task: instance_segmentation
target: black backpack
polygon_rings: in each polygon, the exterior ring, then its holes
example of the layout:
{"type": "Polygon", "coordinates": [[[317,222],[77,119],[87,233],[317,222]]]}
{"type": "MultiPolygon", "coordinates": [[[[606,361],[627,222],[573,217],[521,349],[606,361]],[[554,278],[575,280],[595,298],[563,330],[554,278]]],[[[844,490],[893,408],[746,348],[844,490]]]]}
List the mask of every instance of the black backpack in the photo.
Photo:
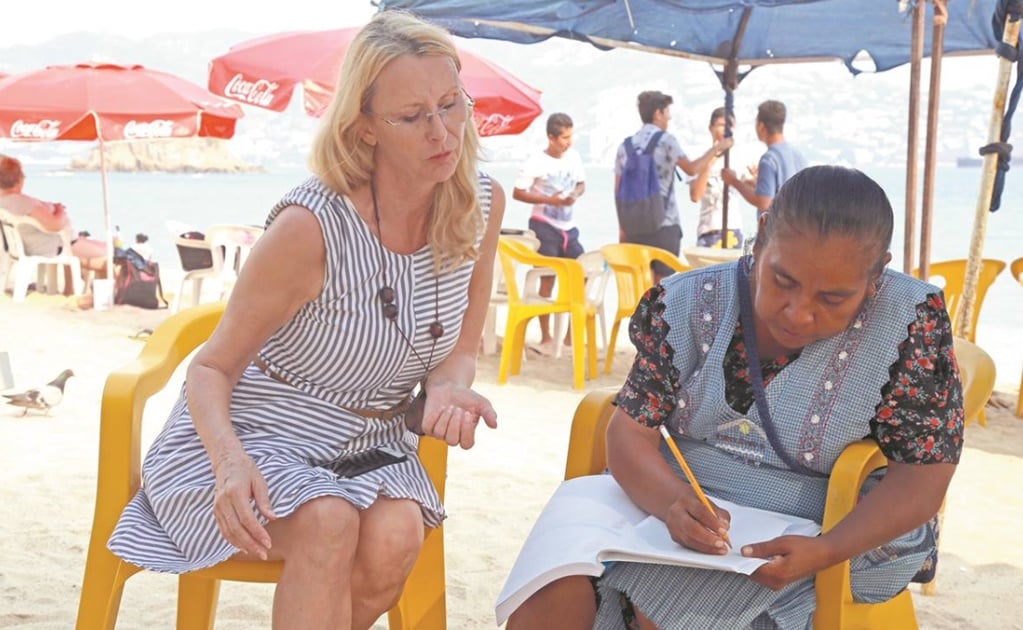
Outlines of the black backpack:
{"type": "Polygon", "coordinates": [[[115,256],[116,276],[114,303],[120,305],[130,305],[150,309],[165,308],[169,305],[163,295],[158,262],[148,262],[139,254],[132,249],[122,250],[118,249],[115,256]]]}

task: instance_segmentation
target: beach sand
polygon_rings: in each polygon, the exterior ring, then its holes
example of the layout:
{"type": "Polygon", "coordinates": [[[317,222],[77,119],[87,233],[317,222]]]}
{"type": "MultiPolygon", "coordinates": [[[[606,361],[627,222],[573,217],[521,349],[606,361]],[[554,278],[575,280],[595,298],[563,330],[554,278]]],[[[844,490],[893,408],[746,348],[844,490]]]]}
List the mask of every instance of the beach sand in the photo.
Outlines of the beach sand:
{"type": "MultiPolygon", "coordinates": [[[[135,335],[158,324],[168,313],[120,306],[105,312],[80,311],[64,298],[31,294],[22,305],[0,295],[0,352],[8,352],[18,389],[44,383],[66,368],[74,369],[63,403],[48,415],[25,415],[12,407],[0,406],[0,628],[59,629],[74,626],[94,506],[100,396],[108,372],[134,358],[144,342],[135,335]]],[[[478,386],[498,410],[500,427],[495,431],[481,430],[475,449],[451,451],[446,502],[447,601],[450,629],[494,628],[493,603],[537,514],[562,478],[571,416],[583,393],[571,389],[570,360],[538,358],[526,361],[521,374],[503,386],[496,385],[497,356],[486,356],[479,364],[478,386]]],[[[1023,423],[1003,407],[988,406],[988,427],[969,426],[964,456],[947,498],[936,596],[913,595],[921,627],[934,630],[974,628],[1023,629],[1023,549],[1018,536],[1023,518],[1023,496],[1017,483],[1023,478],[1023,423]]],[[[127,581],[117,628],[154,630],[173,627],[176,586],[174,576],[141,573],[127,581]]],[[[217,617],[217,629],[268,628],[273,586],[223,583],[217,617]]],[[[172,386],[151,402],[146,412],[145,433],[152,440],[176,394],[181,376],[180,370],[172,386]]],[[[587,389],[620,385],[632,354],[621,337],[614,372],[587,384],[587,389]]],[[[1000,375],[1003,402],[1015,403],[1016,373],[1000,375]]],[[[387,627],[382,619],[374,628],[387,627]]]]}

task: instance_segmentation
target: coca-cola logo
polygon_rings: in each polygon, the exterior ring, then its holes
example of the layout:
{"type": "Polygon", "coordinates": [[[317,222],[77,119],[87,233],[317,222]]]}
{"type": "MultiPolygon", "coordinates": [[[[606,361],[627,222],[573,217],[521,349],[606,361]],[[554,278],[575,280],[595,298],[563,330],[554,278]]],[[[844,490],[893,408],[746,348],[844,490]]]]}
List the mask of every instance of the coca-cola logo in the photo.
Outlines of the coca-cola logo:
{"type": "Polygon", "coordinates": [[[55,120],[45,119],[31,123],[18,119],[13,122],[10,129],[10,137],[17,138],[43,140],[54,140],[59,136],[60,130],[60,121],[55,120]]]}
{"type": "Polygon", "coordinates": [[[487,115],[474,112],[473,117],[480,135],[485,136],[498,135],[508,129],[511,125],[513,121],[513,117],[509,115],[494,113],[487,115]]]}
{"type": "Polygon", "coordinates": [[[246,81],[240,73],[234,76],[225,87],[224,95],[233,99],[263,107],[269,107],[275,96],[275,91],[279,87],[278,83],[262,79],[254,81],[246,81]]]}
{"type": "Polygon", "coordinates": [[[172,137],[173,133],[174,125],[172,121],[164,119],[157,119],[150,121],[142,122],[131,120],[125,124],[123,132],[125,139],[140,139],[163,138],[172,137]]]}

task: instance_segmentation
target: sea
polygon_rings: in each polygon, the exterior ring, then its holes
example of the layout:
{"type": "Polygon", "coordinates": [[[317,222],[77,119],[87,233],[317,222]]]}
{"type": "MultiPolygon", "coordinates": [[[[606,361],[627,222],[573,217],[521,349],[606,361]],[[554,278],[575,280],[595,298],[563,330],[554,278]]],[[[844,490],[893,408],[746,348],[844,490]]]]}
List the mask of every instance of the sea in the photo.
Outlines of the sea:
{"type": "MultiPolygon", "coordinates": [[[[181,268],[173,238],[185,228],[203,231],[210,225],[226,223],[262,225],[272,204],[309,175],[298,167],[269,168],[262,173],[221,174],[108,173],[108,198],[112,224],[118,227],[125,244],[133,242],[136,233],[147,233],[157,261],[170,272],[181,268]]],[[[967,258],[982,170],[951,165],[936,167],[931,249],[931,261],[967,258]]],[[[998,382],[1002,388],[1016,388],[1023,359],[1023,289],[1005,269],[988,292],[980,316],[976,341],[992,355],[999,369],[998,382]]],[[[66,204],[76,230],[87,230],[100,239],[104,235],[103,196],[99,172],[71,172],[46,164],[26,165],[26,193],[66,204]]],[[[591,165],[586,168],[587,190],[574,207],[582,245],[589,250],[617,241],[617,225],[613,201],[613,174],[610,167],[591,165]]],[[[988,214],[983,256],[1009,262],[1023,256],[1023,173],[1008,172],[1001,210],[988,214]]],[[[879,182],[888,194],[896,214],[892,268],[902,270],[904,221],[905,171],[902,167],[862,166],[858,167],[879,182]]],[[[510,199],[519,165],[508,163],[485,163],[481,166],[505,187],[509,199],[502,227],[527,228],[530,207],[510,199]]],[[[682,205],[683,246],[694,245],[698,207],[685,201],[682,205]]],[[[747,233],[755,227],[753,208],[744,203],[738,203],[747,233]]]]}

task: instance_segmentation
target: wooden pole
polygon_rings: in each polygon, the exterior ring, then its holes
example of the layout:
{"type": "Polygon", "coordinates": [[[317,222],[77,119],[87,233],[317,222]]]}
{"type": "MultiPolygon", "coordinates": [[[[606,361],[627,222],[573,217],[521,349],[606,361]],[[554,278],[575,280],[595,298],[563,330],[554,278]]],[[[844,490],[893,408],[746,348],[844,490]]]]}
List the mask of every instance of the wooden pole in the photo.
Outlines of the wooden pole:
{"type": "MultiPolygon", "coordinates": [[[[114,276],[113,270],[114,268],[114,244],[112,224],[109,207],[107,176],[107,170],[105,156],[105,144],[101,135],[98,139],[100,158],[101,183],[104,213],[104,219],[106,234],[107,255],[106,258],[106,277],[110,282],[112,287],[114,276]]],[[[96,123],[97,131],[101,127],[97,118],[96,123]]]]}
{"type": "Polygon", "coordinates": [[[907,142],[903,262],[903,273],[912,274],[915,257],[917,189],[917,178],[921,67],[923,54],[925,11],[923,3],[916,3],[912,10],[912,20],[910,64],[909,107],[907,119],[907,142]]]}
{"type": "MultiPolygon", "coordinates": [[[[975,304],[976,289],[979,278],[987,222],[997,166],[998,154],[989,153],[983,156],[983,161],[980,190],[978,195],[961,300],[960,313],[955,326],[954,334],[959,337],[970,339],[972,314],[975,304]]],[[[999,56],[999,66],[989,125],[988,144],[1000,142],[1008,86],[1014,63],[999,56]]],[[[1014,48],[1019,41],[1020,19],[1006,19],[1003,31],[1002,42],[1014,48]]]]}
{"type": "Polygon", "coordinates": [[[921,217],[919,277],[924,280],[929,279],[930,250],[933,218],[932,214],[934,181],[935,176],[937,132],[939,112],[942,56],[945,25],[947,21],[947,11],[944,0],[932,0],[934,8],[931,54],[931,60],[925,147],[925,153],[921,217]]]}

